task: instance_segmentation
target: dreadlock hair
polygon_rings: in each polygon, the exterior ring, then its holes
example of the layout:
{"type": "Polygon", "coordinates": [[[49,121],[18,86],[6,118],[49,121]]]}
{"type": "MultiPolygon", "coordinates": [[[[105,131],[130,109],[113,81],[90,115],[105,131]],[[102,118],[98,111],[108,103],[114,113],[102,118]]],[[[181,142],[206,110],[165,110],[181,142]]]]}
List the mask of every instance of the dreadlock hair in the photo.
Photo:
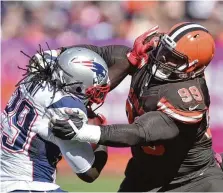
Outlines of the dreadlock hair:
{"type": "Polygon", "coordinates": [[[63,87],[63,85],[58,84],[58,81],[53,78],[53,74],[58,67],[57,57],[54,62],[52,62],[53,60],[52,51],[49,46],[47,42],[45,43],[50,51],[50,61],[47,60],[46,55],[43,50],[40,44],[39,46],[39,50],[37,50],[37,52],[40,56],[43,62],[43,66],[41,66],[41,65],[35,56],[33,57],[29,56],[29,55],[22,51],[19,51],[23,54],[29,58],[30,60],[28,65],[25,66],[28,68],[22,68],[18,66],[19,70],[24,70],[26,72],[22,75],[23,77],[16,85],[16,87],[22,84],[26,84],[31,83],[35,85],[35,86],[39,85],[41,88],[44,82],[47,84],[48,82],[53,88],[53,94],[52,98],[54,98],[57,91],[63,87]]]}
{"type": "MultiPolygon", "coordinates": [[[[53,61],[52,51],[49,46],[47,42],[46,43],[47,47],[50,52],[48,56],[43,50],[40,44],[39,46],[39,50],[37,50],[38,55],[39,54],[43,61],[43,66],[38,62],[37,58],[33,57],[30,56],[22,51],[20,52],[29,58],[30,60],[28,65],[26,65],[27,68],[25,69],[18,66],[18,68],[25,71],[24,75],[23,73],[23,78],[15,85],[18,86],[22,84],[26,84],[31,83],[35,86],[43,87],[43,83],[50,84],[53,88],[53,93],[52,100],[55,96],[56,92],[60,90],[65,90],[63,91],[68,92],[65,88],[65,87],[74,85],[75,84],[83,84],[80,81],[68,84],[62,82],[58,80],[53,77],[53,73],[59,68],[60,69],[69,76],[73,78],[73,76],[64,70],[58,63],[58,58],[54,59],[53,61]],[[49,55],[50,55],[50,61],[47,60],[46,56],[47,56],[49,60],[49,55]]],[[[84,100],[88,98],[90,96],[86,96],[82,93],[76,92],[77,91],[72,91],[72,95],[73,94],[77,95],[80,99],[84,100]]],[[[66,48],[62,48],[60,54],[66,50],[66,48]]]]}

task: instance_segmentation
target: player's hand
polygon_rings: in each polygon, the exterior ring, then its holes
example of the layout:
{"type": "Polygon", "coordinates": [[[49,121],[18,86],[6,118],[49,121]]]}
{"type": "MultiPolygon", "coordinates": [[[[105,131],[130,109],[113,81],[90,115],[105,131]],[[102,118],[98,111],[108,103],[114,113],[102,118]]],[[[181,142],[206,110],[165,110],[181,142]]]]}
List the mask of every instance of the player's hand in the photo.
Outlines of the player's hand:
{"type": "Polygon", "coordinates": [[[100,121],[101,122],[95,122],[95,125],[107,125],[107,121],[106,117],[102,114],[98,113],[97,116],[98,117],[94,117],[100,121]]]}
{"type": "MultiPolygon", "coordinates": [[[[90,125],[106,125],[107,123],[107,121],[104,115],[100,114],[96,114],[91,108],[92,107],[87,107],[88,123],[90,125]]],[[[95,150],[98,148],[98,144],[92,143],[91,142],[92,149],[95,150]]]]}
{"type": "Polygon", "coordinates": [[[105,116],[99,113],[97,114],[90,108],[92,107],[87,107],[88,123],[88,124],[95,125],[105,125],[107,124],[107,120],[105,116]]]}
{"type": "Polygon", "coordinates": [[[130,63],[134,66],[138,68],[140,68],[145,65],[148,61],[149,57],[148,52],[152,50],[153,50],[156,45],[157,38],[153,38],[158,32],[159,26],[155,26],[144,33],[137,38],[134,43],[133,48],[131,51],[132,52],[127,53],[127,57],[130,63]]]}
{"type": "Polygon", "coordinates": [[[84,115],[79,111],[74,111],[70,109],[68,109],[64,111],[67,114],[69,118],[65,119],[58,119],[52,118],[50,121],[49,126],[52,130],[53,134],[57,137],[64,140],[70,140],[74,138],[74,137],[82,127],[84,123],[84,115]]]}
{"type": "Polygon", "coordinates": [[[68,118],[63,120],[59,119],[52,118],[50,121],[49,126],[51,129],[53,134],[57,137],[64,140],[76,140],[93,143],[97,144],[100,138],[100,127],[95,125],[99,125],[106,124],[106,118],[102,115],[95,115],[98,116],[93,118],[94,122],[95,123],[91,123],[87,124],[84,118],[85,114],[81,111],[68,109],[69,110],[65,110],[65,111],[68,116],[68,118]]]}

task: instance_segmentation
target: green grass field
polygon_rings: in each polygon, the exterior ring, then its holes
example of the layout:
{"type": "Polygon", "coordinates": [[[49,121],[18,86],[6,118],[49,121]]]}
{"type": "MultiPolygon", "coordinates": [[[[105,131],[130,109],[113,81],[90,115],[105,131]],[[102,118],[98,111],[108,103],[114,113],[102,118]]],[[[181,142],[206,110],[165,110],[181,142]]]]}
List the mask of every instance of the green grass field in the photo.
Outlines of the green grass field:
{"type": "Polygon", "coordinates": [[[91,183],[86,183],[82,181],[77,177],[75,175],[71,175],[69,174],[68,176],[62,175],[58,175],[57,178],[57,184],[61,186],[61,189],[72,192],[117,192],[118,189],[121,182],[122,182],[123,176],[116,175],[116,176],[101,175],[95,182],[91,183]]]}
{"type": "Polygon", "coordinates": [[[58,167],[57,174],[57,179],[56,183],[61,186],[61,189],[72,192],[117,192],[121,183],[124,178],[124,171],[128,160],[131,155],[130,156],[130,151],[126,150],[121,153],[119,152],[112,152],[109,150],[111,152],[109,155],[107,163],[98,179],[94,182],[92,183],[88,183],[84,182],[77,177],[72,171],[72,170],[68,165],[64,159],[61,161],[58,167]]]}

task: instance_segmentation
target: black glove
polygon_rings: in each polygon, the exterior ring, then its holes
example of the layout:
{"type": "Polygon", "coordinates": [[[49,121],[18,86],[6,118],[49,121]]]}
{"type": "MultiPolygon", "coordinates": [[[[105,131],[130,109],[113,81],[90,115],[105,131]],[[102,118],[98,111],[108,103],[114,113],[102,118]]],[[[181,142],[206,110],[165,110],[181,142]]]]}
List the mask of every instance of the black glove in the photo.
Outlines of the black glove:
{"type": "Polygon", "coordinates": [[[83,115],[81,115],[79,111],[75,112],[72,110],[65,110],[65,111],[69,117],[69,118],[61,120],[59,119],[51,119],[49,125],[49,126],[52,130],[53,134],[57,137],[64,140],[71,140],[76,134],[75,130],[74,129],[71,125],[73,123],[76,127],[77,129],[81,129],[84,123],[84,120],[83,115]]]}

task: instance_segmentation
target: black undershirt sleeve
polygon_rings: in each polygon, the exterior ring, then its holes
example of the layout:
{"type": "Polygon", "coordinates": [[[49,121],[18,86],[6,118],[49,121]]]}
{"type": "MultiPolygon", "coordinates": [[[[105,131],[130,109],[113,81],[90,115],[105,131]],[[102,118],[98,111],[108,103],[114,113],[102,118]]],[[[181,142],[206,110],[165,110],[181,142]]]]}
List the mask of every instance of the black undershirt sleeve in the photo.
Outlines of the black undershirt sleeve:
{"type": "Polygon", "coordinates": [[[111,86],[111,90],[121,83],[121,82],[127,75],[131,75],[136,69],[129,62],[126,55],[126,54],[132,49],[128,47],[123,45],[111,45],[99,47],[99,46],[90,45],[86,45],[82,44],[84,45],[76,45],[68,47],[64,49],[75,47],[83,47],[91,50],[97,53],[104,59],[108,66],[109,70],[108,75],[109,73],[110,82],[111,86]]]}
{"type": "Polygon", "coordinates": [[[179,130],[177,126],[173,120],[163,113],[158,111],[154,111],[146,113],[138,118],[133,124],[117,124],[104,126],[100,126],[101,128],[101,137],[98,144],[114,147],[127,147],[139,145],[146,145],[149,143],[158,141],[163,140],[167,140],[171,139],[175,137],[179,134],[179,130]]]}

